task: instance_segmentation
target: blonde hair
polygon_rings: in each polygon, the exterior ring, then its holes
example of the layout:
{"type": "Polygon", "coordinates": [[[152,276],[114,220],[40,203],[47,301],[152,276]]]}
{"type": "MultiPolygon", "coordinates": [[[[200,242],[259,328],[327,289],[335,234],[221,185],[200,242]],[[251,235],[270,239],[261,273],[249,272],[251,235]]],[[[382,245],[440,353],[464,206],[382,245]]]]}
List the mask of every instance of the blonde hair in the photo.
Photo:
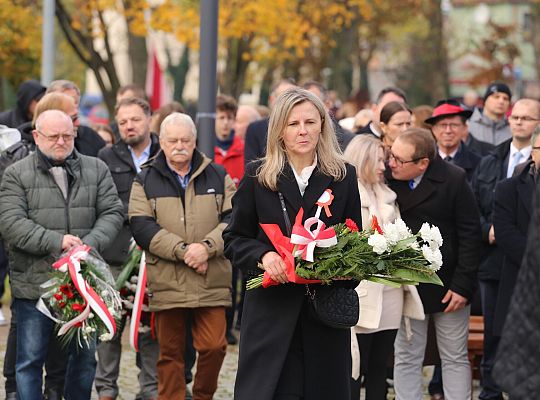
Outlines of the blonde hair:
{"type": "Polygon", "coordinates": [[[341,151],[332,125],[332,121],[321,100],[307,90],[296,87],[287,90],[278,97],[270,115],[267,139],[266,155],[257,171],[257,177],[260,184],[276,192],[278,179],[283,172],[287,159],[287,155],[283,135],[290,113],[294,107],[305,102],[313,103],[321,118],[321,132],[316,147],[317,161],[320,172],[337,180],[344,180],[346,173],[345,160],[341,151]]]}
{"type": "Polygon", "coordinates": [[[47,94],[43,96],[37,104],[34,113],[34,117],[32,123],[33,126],[35,126],[37,119],[42,112],[49,110],[60,110],[66,113],[70,105],[75,107],[75,100],[70,96],[64,93],[60,92],[53,92],[47,94]]]}
{"type": "Polygon", "coordinates": [[[379,149],[384,149],[382,142],[378,139],[369,135],[361,135],[352,139],[345,150],[344,155],[346,161],[356,167],[357,177],[360,182],[366,185],[372,185],[378,182],[378,178],[376,172],[379,161],[378,158],[379,149]]]}

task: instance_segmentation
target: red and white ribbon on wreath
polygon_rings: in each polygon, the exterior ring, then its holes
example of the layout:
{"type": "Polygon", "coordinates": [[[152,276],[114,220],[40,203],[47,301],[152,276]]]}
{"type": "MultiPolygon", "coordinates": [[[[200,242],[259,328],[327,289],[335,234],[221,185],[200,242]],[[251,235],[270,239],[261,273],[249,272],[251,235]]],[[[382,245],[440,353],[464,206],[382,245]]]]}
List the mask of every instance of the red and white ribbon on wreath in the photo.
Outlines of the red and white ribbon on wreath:
{"type": "Polygon", "coordinates": [[[311,217],[306,220],[303,225],[295,225],[292,230],[291,243],[298,245],[295,256],[301,255],[303,259],[309,262],[314,262],[314,253],[315,247],[330,247],[337,244],[337,239],[336,234],[333,228],[329,228],[325,229],[325,224],[319,219],[315,217],[311,217]]]}
{"type": "Polygon", "coordinates": [[[141,255],[139,266],[139,271],[137,284],[131,317],[129,337],[131,347],[137,352],[139,351],[138,340],[139,328],[144,297],[146,288],[147,276],[145,256],[144,250],[141,255]]]}
{"type": "Polygon", "coordinates": [[[85,281],[80,272],[81,269],[80,262],[90,251],[91,247],[86,245],[82,245],[73,248],[65,257],[57,261],[53,264],[53,268],[57,269],[62,272],[69,272],[70,276],[75,287],[85,302],[86,306],[84,310],[78,316],[67,322],[62,326],[58,332],[59,336],[64,334],[70,329],[86,319],[89,315],[91,310],[103,321],[111,337],[116,333],[116,323],[107,306],[90,285],[85,281]]]}

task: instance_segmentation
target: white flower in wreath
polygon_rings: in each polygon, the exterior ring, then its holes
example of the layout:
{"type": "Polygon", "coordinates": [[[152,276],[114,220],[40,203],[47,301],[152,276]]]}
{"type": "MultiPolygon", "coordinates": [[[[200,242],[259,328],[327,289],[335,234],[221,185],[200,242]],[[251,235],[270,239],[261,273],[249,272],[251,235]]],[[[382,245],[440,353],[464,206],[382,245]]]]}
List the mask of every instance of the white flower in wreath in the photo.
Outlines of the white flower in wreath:
{"type": "Polygon", "coordinates": [[[373,251],[378,254],[382,254],[387,251],[388,251],[388,243],[386,237],[378,233],[373,233],[368,239],[368,244],[373,247],[373,251]]]}
{"type": "Polygon", "coordinates": [[[408,227],[403,220],[398,218],[394,223],[398,232],[399,240],[403,240],[412,237],[413,235],[411,231],[408,227]]]}
{"type": "Polygon", "coordinates": [[[437,248],[441,247],[443,243],[443,239],[439,230],[437,226],[431,226],[427,223],[424,223],[421,228],[419,232],[421,237],[425,242],[429,243],[430,247],[437,248]]]}
{"type": "Polygon", "coordinates": [[[418,242],[418,240],[417,242],[416,240],[411,243],[410,243],[409,247],[416,251],[419,251],[420,250],[420,246],[418,242]]]}
{"type": "Polygon", "coordinates": [[[437,249],[433,250],[430,246],[424,245],[422,247],[422,253],[424,257],[430,264],[430,268],[434,270],[435,271],[439,270],[442,265],[442,253],[437,249]]]}
{"type": "Polygon", "coordinates": [[[383,225],[383,233],[388,245],[392,246],[396,244],[400,239],[399,231],[396,225],[392,223],[388,223],[383,225]]]}
{"type": "Polygon", "coordinates": [[[109,341],[111,340],[113,336],[109,333],[104,333],[99,336],[101,337],[99,337],[102,342],[109,341]]]}

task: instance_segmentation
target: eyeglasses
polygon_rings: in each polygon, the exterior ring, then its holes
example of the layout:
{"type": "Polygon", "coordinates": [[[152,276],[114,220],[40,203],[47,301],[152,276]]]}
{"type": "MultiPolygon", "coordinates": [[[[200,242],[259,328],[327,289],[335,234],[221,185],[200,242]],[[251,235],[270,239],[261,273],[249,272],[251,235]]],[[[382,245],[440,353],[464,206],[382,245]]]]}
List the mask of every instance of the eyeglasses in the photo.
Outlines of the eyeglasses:
{"type": "Polygon", "coordinates": [[[390,152],[389,155],[389,160],[394,160],[398,166],[403,167],[404,164],[416,162],[426,157],[421,157],[406,161],[400,159],[390,152]]]}
{"type": "Polygon", "coordinates": [[[509,118],[510,121],[517,122],[521,120],[523,122],[528,122],[539,121],[540,119],[535,118],[527,116],[519,116],[511,115],[509,118]]]}
{"type": "Polygon", "coordinates": [[[464,126],[463,125],[463,124],[452,123],[448,123],[446,124],[437,124],[433,126],[433,128],[440,131],[444,131],[448,130],[449,127],[450,129],[450,130],[454,131],[464,126]]]}
{"type": "Polygon", "coordinates": [[[47,135],[42,132],[38,130],[35,130],[40,134],[47,140],[52,143],[56,143],[61,137],[64,142],[68,142],[72,141],[75,137],[75,135],[73,134],[63,134],[47,135]]]}

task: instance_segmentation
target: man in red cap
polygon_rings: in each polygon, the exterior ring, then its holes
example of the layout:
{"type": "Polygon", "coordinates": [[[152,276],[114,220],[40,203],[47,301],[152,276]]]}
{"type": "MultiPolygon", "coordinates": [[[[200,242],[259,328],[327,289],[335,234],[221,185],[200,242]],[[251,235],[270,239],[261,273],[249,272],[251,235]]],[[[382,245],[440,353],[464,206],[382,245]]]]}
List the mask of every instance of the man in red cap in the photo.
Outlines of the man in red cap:
{"type": "Polygon", "coordinates": [[[435,137],[437,142],[438,152],[442,159],[460,167],[466,171],[467,175],[467,180],[470,182],[475,169],[479,162],[481,157],[473,152],[465,145],[464,141],[467,137],[468,133],[467,119],[471,116],[472,112],[463,108],[457,101],[449,99],[439,101],[430,118],[426,119],[425,123],[431,125],[431,130],[435,137]]]}

